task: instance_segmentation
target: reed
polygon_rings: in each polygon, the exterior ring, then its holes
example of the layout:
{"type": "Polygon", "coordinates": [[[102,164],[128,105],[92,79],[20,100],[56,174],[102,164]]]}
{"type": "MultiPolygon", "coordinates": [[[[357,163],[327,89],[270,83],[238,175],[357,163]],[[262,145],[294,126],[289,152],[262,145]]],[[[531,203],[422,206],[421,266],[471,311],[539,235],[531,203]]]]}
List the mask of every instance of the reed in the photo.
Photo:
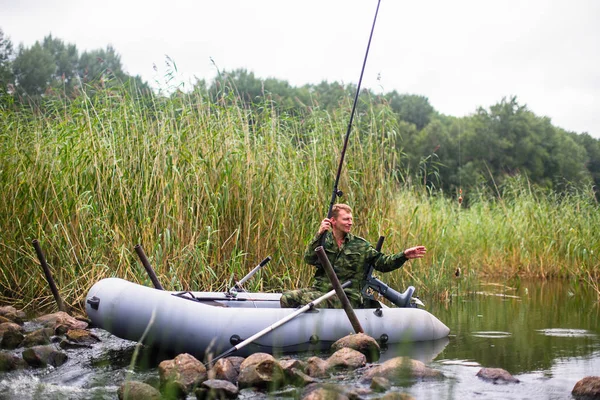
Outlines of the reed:
{"type": "MultiPolygon", "coordinates": [[[[113,88],[67,101],[49,100],[41,112],[0,109],[0,300],[28,308],[50,308],[53,302],[30,242],[37,237],[45,253],[63,298],[70,306],[81,307],[89,286],[103,277],[116,276],[151,285],[134,251],[135,244],[142,244],[163,286],[169,290],[224,290],[269,254],[274,260],[247,285],[249,290],[272,291],[309,285],[312,270],[301,263],[304,247],[326,212],[351,104],[343,104],[331,114],[314,107],[297,116],[277,113],[274,102],[266,101],[259,111],[246,109],[232,93],[214,103],[198,92],[153,99],[137,98],[129,91],[113,88]]],[[[521,275],[589,278],[599,276],[598,254],[599,238],[593,227],[600,225],[598,206],[583,192],[560,198],[532,191],[521,181],[499,198],[480,193],[466,209],[446,197],[428,194],[399,175],[403,129],[390,109],[362,104],[350,141],[340,185],[346,194],[343,199],[355,208],[357,233],[374,242],[381,233],[387,237],[383,249],[394,252],[421,242],[429,247],[429,255],[384,279],[397,285],[413,284],[426,293],[447,296],[454,285],[454,268],[461,266],[465,283],[483,274],[505,277],[521,275]]]]}

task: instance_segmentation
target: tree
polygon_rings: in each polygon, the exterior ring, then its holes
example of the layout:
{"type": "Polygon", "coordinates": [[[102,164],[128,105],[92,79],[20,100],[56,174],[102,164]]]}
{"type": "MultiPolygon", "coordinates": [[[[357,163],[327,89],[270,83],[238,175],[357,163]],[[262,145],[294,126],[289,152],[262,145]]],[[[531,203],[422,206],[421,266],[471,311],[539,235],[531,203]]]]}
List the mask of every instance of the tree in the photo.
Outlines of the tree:
{"type": "Polygon", "coordinates": [[[430,122],[432,114],[434,114],[434,108],[430,105],[427,97],[423,96],[405,94],[401,95],[394,90],[385,96],[391,107],[398,115],[400,119],[415,124],[417,130],[421,130],[430,122]]]}
{"type": "Polygon", "coordinates": [[[89,82],[98,81],[106,84],[108,80],[116,79],[120,83],[126,80],[127,75],[123,70],[120,56],[110,44],[106,49],[101,49],[84,52],[79,59],[78,74],[84,82],[89,82]]]}
{"type": "Polygon", "coordinates": [[[73,44],[65,44],[61,39],[53,38],[51,34],[43,39],[42,47],[52,55],[56,67],[50,82],[50,86],[60,88],[64,87],[66,92],[70,93],[77,83],[75,78],[77,73],[77,67],[79,59],[77,47],[73,44]]]}
{"type": "Polygon", "coordinates": [[[32,96],[42,95],[50,84],[56,70],[56,66],[53,55],[37,41],[32,47],[27,49],[20,45],[18,54],[13,63],[13,69],[18,87],[20,91],[32,96]]]}
{"type": "Polygon", "coordinates": [[[13,53],[13,47],[12,43],[9,38],[4,36],[4,33],[0,27],[0,91],[8,91],[8,85],[14,83],[14,76],[12,70],[11,60],[13,53]]]}

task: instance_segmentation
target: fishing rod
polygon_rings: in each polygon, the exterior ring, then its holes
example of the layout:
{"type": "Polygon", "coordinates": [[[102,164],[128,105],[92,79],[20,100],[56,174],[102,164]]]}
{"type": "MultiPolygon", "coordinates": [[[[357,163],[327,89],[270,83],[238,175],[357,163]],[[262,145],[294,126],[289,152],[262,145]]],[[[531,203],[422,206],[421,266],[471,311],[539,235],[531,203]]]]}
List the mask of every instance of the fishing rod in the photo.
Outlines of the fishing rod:
{"type": "Polygon", "coordinates": [[[336,176],[335,182],[333,187],[331,199],[327,216],[327,218],[331,218],[332,214],[332,210],[337,197],[341,197],[343,193],[338,187],[348,142],[352,127],[355,112],[360,92],[362,81],[370,47],[381,0],[378,0],[377,6],[374,18],[363,63],[355,95],[352,109],[347,129],[345,136],[342,150],[336,176]]]}

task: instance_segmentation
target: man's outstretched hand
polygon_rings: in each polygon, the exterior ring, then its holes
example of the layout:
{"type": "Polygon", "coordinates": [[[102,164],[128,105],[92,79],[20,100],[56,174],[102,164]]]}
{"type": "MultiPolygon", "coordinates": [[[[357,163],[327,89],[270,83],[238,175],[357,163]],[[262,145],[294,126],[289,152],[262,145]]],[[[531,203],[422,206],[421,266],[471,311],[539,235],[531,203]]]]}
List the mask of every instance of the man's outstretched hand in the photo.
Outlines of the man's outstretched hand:
{"type": "Polygon", "coordinates": [[[425,246],[415,246],[404,250],[404,254],[407,259],[423,258],[426,253],[427,250],[425,246]]]}

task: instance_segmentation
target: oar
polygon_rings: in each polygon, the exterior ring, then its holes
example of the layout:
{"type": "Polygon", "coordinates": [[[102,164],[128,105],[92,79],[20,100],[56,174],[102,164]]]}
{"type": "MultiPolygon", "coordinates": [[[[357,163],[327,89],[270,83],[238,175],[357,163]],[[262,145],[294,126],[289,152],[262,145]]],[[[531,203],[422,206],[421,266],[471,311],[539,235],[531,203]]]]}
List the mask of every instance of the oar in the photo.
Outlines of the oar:
{"type": "MultiPolygon", "coordinates": [[[[228,356],[268,333],[299,315],[313,308],[320,303],[336,294],[335,290],[331,290],[331,291],[304,306],[275,323],[257,333],[216,357],[205,365],[209,365],[220,359],[228,356]]],[[[348,281],[341,285],[344,288],[350,285],[352,281],[348,281]]]]}

